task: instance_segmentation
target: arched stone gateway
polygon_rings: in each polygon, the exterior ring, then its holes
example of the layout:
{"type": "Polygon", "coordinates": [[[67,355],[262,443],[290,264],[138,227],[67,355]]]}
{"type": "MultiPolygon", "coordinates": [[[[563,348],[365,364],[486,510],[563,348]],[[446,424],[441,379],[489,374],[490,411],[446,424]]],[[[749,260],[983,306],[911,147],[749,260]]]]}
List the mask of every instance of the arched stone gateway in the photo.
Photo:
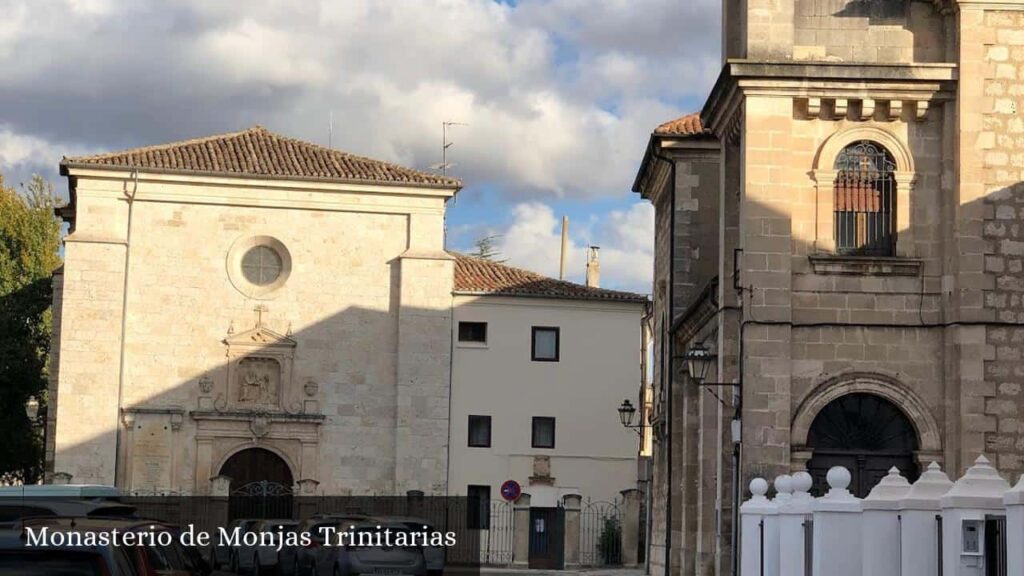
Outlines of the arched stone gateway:
{"type": "Polygon", "coordinates": [[[852,474],[851,490],[857,497],[864,497],[893,466],[912,482],[918,478],[919,470],[914,455],[919,445],[916,432],[911,422],[896,405],[879,396],[865,393],[853,393],[836,399],[824,407],[815,418],[809,430],[807,445],[812,455],[807,467],[814,480],[813,494],[822,495],[827,489],[826,476],[829,469],[835,466],[845,466],[852,474]]]}
{"type": "Polygon", "coordinates": [[[906,477],[915,478],[922,466],[933,460],[942,461],[942,443],[938,425],[924,401],[912,390],[894,378],[881,374],[856,372],[844,374],[824,381],[807,394],[796,411],[791,428],[792,463],[794,470],[807,468],[815,477],[815,490],[821,487],[828,468],[834,465],[842,465],[854,472],[854,484],[850,489],[863,497],[894,464],[906,477]]]}

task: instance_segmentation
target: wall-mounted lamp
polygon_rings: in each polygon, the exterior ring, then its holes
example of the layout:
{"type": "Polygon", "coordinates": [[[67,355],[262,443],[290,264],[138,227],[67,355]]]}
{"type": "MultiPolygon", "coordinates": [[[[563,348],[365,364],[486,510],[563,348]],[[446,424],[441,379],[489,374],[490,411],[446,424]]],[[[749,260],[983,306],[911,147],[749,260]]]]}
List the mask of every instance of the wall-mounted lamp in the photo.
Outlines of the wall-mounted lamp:
{"type": "Polygon", "coordinates": [[[625,428],[634,430],[638,435],[643,436],[643,430],[646,426],[642,421],[636,425],[632,423],[637,412],[636,408],[629,399],[625,399],[621,405],[617,408],[620,422],[625,428]]]}

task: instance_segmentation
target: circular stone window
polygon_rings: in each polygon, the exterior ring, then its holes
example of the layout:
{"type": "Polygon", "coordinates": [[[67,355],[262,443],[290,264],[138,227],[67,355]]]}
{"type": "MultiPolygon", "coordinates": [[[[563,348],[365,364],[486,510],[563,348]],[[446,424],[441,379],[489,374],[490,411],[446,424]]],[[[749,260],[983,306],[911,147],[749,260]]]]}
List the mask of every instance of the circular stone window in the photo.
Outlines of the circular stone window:
{"type": "Polygon", "coordinates": [[[258,286],[266,286],[273,283],[280,277],[282,270],[282,260],[280,255],[270,247],[263,245],[251,247],[244,255],[241,264],[243,276],[251,283],[258,286]]]}
{"type": "Polygon", "coordinates": [[[234,287],[247,296],[254,298],[270,298],[276,290],[283,286],[291,272],[291,259],[290,254],[285,245],[275,238],[267,236],[256,236],[238,239],[232,246],[228,254],[227,265],[228,275],[234,287]]]}

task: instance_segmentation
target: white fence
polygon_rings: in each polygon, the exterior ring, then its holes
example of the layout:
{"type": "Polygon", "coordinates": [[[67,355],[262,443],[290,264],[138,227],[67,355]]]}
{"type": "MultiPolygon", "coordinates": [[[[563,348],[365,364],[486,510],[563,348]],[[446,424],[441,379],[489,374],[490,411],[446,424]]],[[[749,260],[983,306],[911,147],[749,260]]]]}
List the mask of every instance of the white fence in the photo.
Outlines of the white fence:
{"type": "Polygon", "coordinates": [[[849,471],[839,466],[828,471],[829,493],[818,499],[809,494],[813,479],[806,471],[774,479],[775,496],[768,499],[769,483],[759,477],[750,483],[751,498],[741,506],[741,576],[1024,576],[1024,476],[1012,489],[983,455],[955,484],[933,462],[912,486],[895,468],[862,500],[848,491],[851,478],[849,471]]]}

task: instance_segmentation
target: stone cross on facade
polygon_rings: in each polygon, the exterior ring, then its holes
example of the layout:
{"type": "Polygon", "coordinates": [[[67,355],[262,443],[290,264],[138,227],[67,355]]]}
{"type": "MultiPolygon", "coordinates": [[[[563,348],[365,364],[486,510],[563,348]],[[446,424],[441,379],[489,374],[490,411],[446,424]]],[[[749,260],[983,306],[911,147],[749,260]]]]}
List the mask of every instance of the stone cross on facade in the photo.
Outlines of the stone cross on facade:
{"type": "Polygon", "coordinates": [[[253,311],[257,313],[257,318],[256,327],[262,326],[262,319],[263,313],[269,311],[268,307],[262,304],[258,304],[258,305],[254,307],[253,311]]]}

